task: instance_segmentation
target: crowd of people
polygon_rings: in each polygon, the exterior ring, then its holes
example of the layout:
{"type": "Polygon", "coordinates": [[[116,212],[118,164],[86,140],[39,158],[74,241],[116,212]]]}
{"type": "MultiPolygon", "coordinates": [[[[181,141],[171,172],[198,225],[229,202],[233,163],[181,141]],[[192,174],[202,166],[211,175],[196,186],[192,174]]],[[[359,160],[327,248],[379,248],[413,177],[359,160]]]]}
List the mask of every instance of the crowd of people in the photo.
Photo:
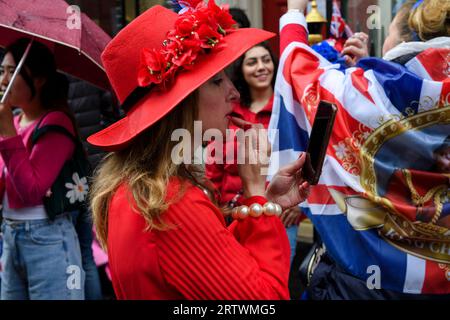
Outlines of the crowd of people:
{"type": "MultiPolygon", "coordinates": [[[[103,51],[102,62],[120,106],[119,112],[109,94],[88,88],[91,103],[101,108],[103,126],[82,135],[73,111],[83,108],[72,99],[88,99],[73,93],[77,80],[58,73],[53,53],[42,43],[34,41],[5,101],[0,106],[0,193],[2,197],[0,300],[57,299],[103,299],[110,280],[117,299],[175,299],[208,300],[289,299],[289,277],[297,243],[297,226],[307,215],[313,222],[319,235],[315,248],[321,247],[326,254],[307,256],[316,267],[308,272],[308,289],[303,299],[429,299],[447,297],[450,292],[449,255],[431,259],[434,268],[441,268],[445,282],[437,274],[417,292],[398,289],[383,279],[379,290],[371,290],[359,271],[367,267],[362,260],[347,261],[348,250],[359,251],[359,243],[344,240],[349,229],[336,220],[323,223],[318,219],[327,215],[322,205],[340,203],[322,184],[350,195],[364,196],[367,201],[380,202],[394,212],[406,212],[409,220],[423,222],[438,233],[441,241],[448,241],[449,227],[450,105],[450,3],[445,0],[407,0],[392,21],[383,49],[383,58],[369,58],[367,34],[357,33],[348,38],[339,54],[342,65],[337,69],[318,52],[310,49],[305,15],[308,0],[287,0],[288,11],[280,20],[280,63],[267,42],[276,34],[251,27],[242,10],[221,8],[211,0],[207,4],[200,1],[187,1],[180,14],[158,5],[148,9],[116,35],[103,51]],[[398,81],[406,78],[426,82],[422,88],[440,88],[437,106],[442,113],[437,131],[444,139],[423,143],[431,148],[436,164],[432,169],[396,167],[382,192],[372,194],[342,173],[349,167],[326,159],[323,181],[312,187],[303,176],[307,144],[299,135],[298,123],[305,123],[305,134],[311,126],[315,108],[321,99],[337,104],[339,111],[331,138],[332,144],[355,139],[353,119],[364,119],[367,110],[343,108],[357,103],[361,95],[372,102],[370,106],[396,113],[401,104],[412,105],[411,90],[398,81]],[[195,136],[196,121],[201,121],[203,134],[209,130],[219,131],[228,141],[207,141],[202,146],[211,156],[203,166],[190,161],[175,162],[173,156],[178,144],[172,138],[175,131],[182,129],[195,136]],[[108,261],[100,275],[94,255],[101,246],[108,261]],[[286,132],[278,144],[269,141],[267,128],[286,132]],[[415,63],[422,58],[433,59],[434,67],[424,70],[415,63]],[[427,179],[426,195],[412,188],[427,179]],[[267,176],[265,158],[272,154],[271,173],[267,176]],[[283,153],[287,157],[275,164],[273,155],[283,153]],[[387,90],[381,94],[371,75],[387,90]],[[299,110],[285,115],[290,103],[299,110]],[[93,146],[94,160],[84,151],[93,146]],[[243,142],[236,139],[239,134],[245,134],[243,142]]],[[[21,59],[31,41],[21,38],[5,49],[0,68],[1,91],[5,92],[21,59]]],[[[363,252],[387,267],[402,259],[398,251],[368,251],[363,252]]],[[[361,120],[362,137],[352,148],[369,148],[370,121],[361,120]]],[[[193,160],[196,149],[183,147],[180,158],[193,160]]],[[[394,247],[386,238],[376,238],[386,246],[394,247]]],[[[372,161],[382,163],[375,151],[372,161]]]]}

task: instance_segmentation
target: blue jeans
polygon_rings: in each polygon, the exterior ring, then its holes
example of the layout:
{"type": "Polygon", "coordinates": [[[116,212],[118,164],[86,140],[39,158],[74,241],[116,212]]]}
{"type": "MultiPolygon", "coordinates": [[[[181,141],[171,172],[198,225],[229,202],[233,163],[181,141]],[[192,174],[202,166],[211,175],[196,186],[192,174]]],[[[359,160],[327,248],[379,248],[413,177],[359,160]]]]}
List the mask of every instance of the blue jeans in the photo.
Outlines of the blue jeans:
{"type": "Polygon", "coordinates": [[[69,214],[63,214],[52,221],[48,219],[21,221],[15,221],[4,219],[1,227],[3,235],[3,253],[1,259],[3,270],[2,275],[1,300],[84,300],[84,287],[85,275],[82,267],[79,241],[69,214]]]}
{"type": "Polygon", "coordinates": [[[291,265],[295,256],[297,243],[297,235],[298,225],[293,225],[287,228],[286,229],[291,251],[290,261],[291,265]]]}
{"type": "Polygon", "coordinates": [[[101,300],[103,299],[99,274],[94,259],[92,249],[93,235],[91,218],[88,212],[83,212],[80,214],[78,210],[71,213],[79,240],[80,244],[82,260],[82,265],[85,272],[85,296],[86,300],[101,300]]]}

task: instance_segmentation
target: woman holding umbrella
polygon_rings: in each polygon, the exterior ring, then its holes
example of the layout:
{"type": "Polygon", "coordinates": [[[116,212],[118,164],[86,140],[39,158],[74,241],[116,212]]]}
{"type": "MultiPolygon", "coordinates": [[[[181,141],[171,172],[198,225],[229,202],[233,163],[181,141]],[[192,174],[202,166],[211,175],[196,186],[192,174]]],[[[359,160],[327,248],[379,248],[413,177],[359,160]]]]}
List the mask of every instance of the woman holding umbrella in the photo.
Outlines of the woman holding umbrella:
{"type": "Polygon", "coordinates": [[[265,185],[266,177],[261,174],[261,160],[258,154],[269,151],[267,137],[256,133],[263,125],[252,125],[242,120],[231,118],[232,103],[238,101],[239,95],[223,69],[253,46],[274,35],[259,29],[233,29],[235,24],[228,12],[210,0],[207,5],[200,1],[182,1],[196,4],[178,16],[160,5],[151,8],[137,18],[117,35],[104,51],[102,57],[108,76],[127,114],[125,118],[106,129],[88,138],[88,142],[113,152],[103,162],[94,180],[91,203],[98,236],[108,250],[114,289],[119,299],[288,299],[289,245],[284,227],[279,218],[282,209],[293,207],[306,198],[309,185],[302,180],[301,169],[305,160],[304,156],[279,171],[266,190],[265,185]],[[208,128],[224,134],[231,120],[246,131],[252,142],[245,155],[246,162],[238,167],[243,187],[245,199],[233,214],[237,220],[228,228],[203,172],[189,161],[193,156],[186,147],[180,161],[176,151],[177,143],[170,138],[176,129],[194,134],[194,120],[201,120],[203,134],[208,128]],[[257,159],[256,164],[249,164],[249,158],[257,159]]]}
{"type": "Polygon", "coordinates": [[[60,132],[48,131],[35,140],[33,135],[37,127],[58,126],[74,137],[77,137],[73,119],[68,115],[67,102],[67,81],[56,72],[54,57],[45,45],[35,42],[29,47],[29,40],[22,39],[7,47],[0,69],[1,90],[5,91],[10,84],[10,90],[4,103],[0,104],[0,166],[2,174],[0,183],[3,207],[3,221],[2,225],[3,241],[1,299],[84,299],[84,274],[81,263],[80,249],[77,236],[69,213],[64,213],[50,219],[44,205],[44,198],[50,196],[49,191],[67,160],[71,159],[75,151],[75,143],[71,137],[60,132]],[[13,81],[12,76],[26,50],[28,55],[13,81]],[[23,111],[17,116],[13,118],[12,107],[18,107],[23,111]]]}

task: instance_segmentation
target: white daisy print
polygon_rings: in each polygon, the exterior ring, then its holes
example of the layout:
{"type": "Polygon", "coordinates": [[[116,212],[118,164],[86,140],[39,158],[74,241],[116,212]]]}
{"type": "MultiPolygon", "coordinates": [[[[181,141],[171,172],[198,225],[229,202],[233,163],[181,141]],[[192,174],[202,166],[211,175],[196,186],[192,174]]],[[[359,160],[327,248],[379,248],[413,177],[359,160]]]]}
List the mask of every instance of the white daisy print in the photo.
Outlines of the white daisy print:
{"type": "Polygon", "coordinates": [[[69,198],[69,202],[73,205],[76,201],[80,201],[80,202],[84,201],[88,192],[87,178],[85,177],[80,178],[78,173],[76,171],[72,176],[74,183],[66,183],[65,186],[70,190],[66,193],[66,197],[69,198]]]}

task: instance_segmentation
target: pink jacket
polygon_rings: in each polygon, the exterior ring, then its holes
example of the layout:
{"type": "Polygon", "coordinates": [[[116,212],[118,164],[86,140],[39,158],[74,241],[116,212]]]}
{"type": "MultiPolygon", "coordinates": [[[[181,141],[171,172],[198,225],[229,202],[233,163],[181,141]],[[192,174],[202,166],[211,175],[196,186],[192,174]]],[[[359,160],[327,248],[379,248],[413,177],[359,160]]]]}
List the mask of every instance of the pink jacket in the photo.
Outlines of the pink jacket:
{"type": "MultiPolygon", "coordinates": [[[[43,198],[56,179],[65,162],[72,157],[75,147],[71,139],[60,133],[54,132],[49,132],[40,138],[34,146],[31,145],[31,136],[40,118],[24,128],[19,126],[20,116],[15,116],[14,122],[18,135],[14,137],[3,139],[0,138],[0,171],[1,175],[0,184],[0,197],[3,203],[3,197],[5,190],[8,197],[8,203],[10,207],[16,209],[35,206],[43,203],[43,198]],[[5,166],[7,170],[5,174],[5,166]]],[[[66,114],[58,111],[47,114],[41,124],[41,126],[52,124],[65,127],[70,133],[75,133],[72,122],[66,114]]]]}

